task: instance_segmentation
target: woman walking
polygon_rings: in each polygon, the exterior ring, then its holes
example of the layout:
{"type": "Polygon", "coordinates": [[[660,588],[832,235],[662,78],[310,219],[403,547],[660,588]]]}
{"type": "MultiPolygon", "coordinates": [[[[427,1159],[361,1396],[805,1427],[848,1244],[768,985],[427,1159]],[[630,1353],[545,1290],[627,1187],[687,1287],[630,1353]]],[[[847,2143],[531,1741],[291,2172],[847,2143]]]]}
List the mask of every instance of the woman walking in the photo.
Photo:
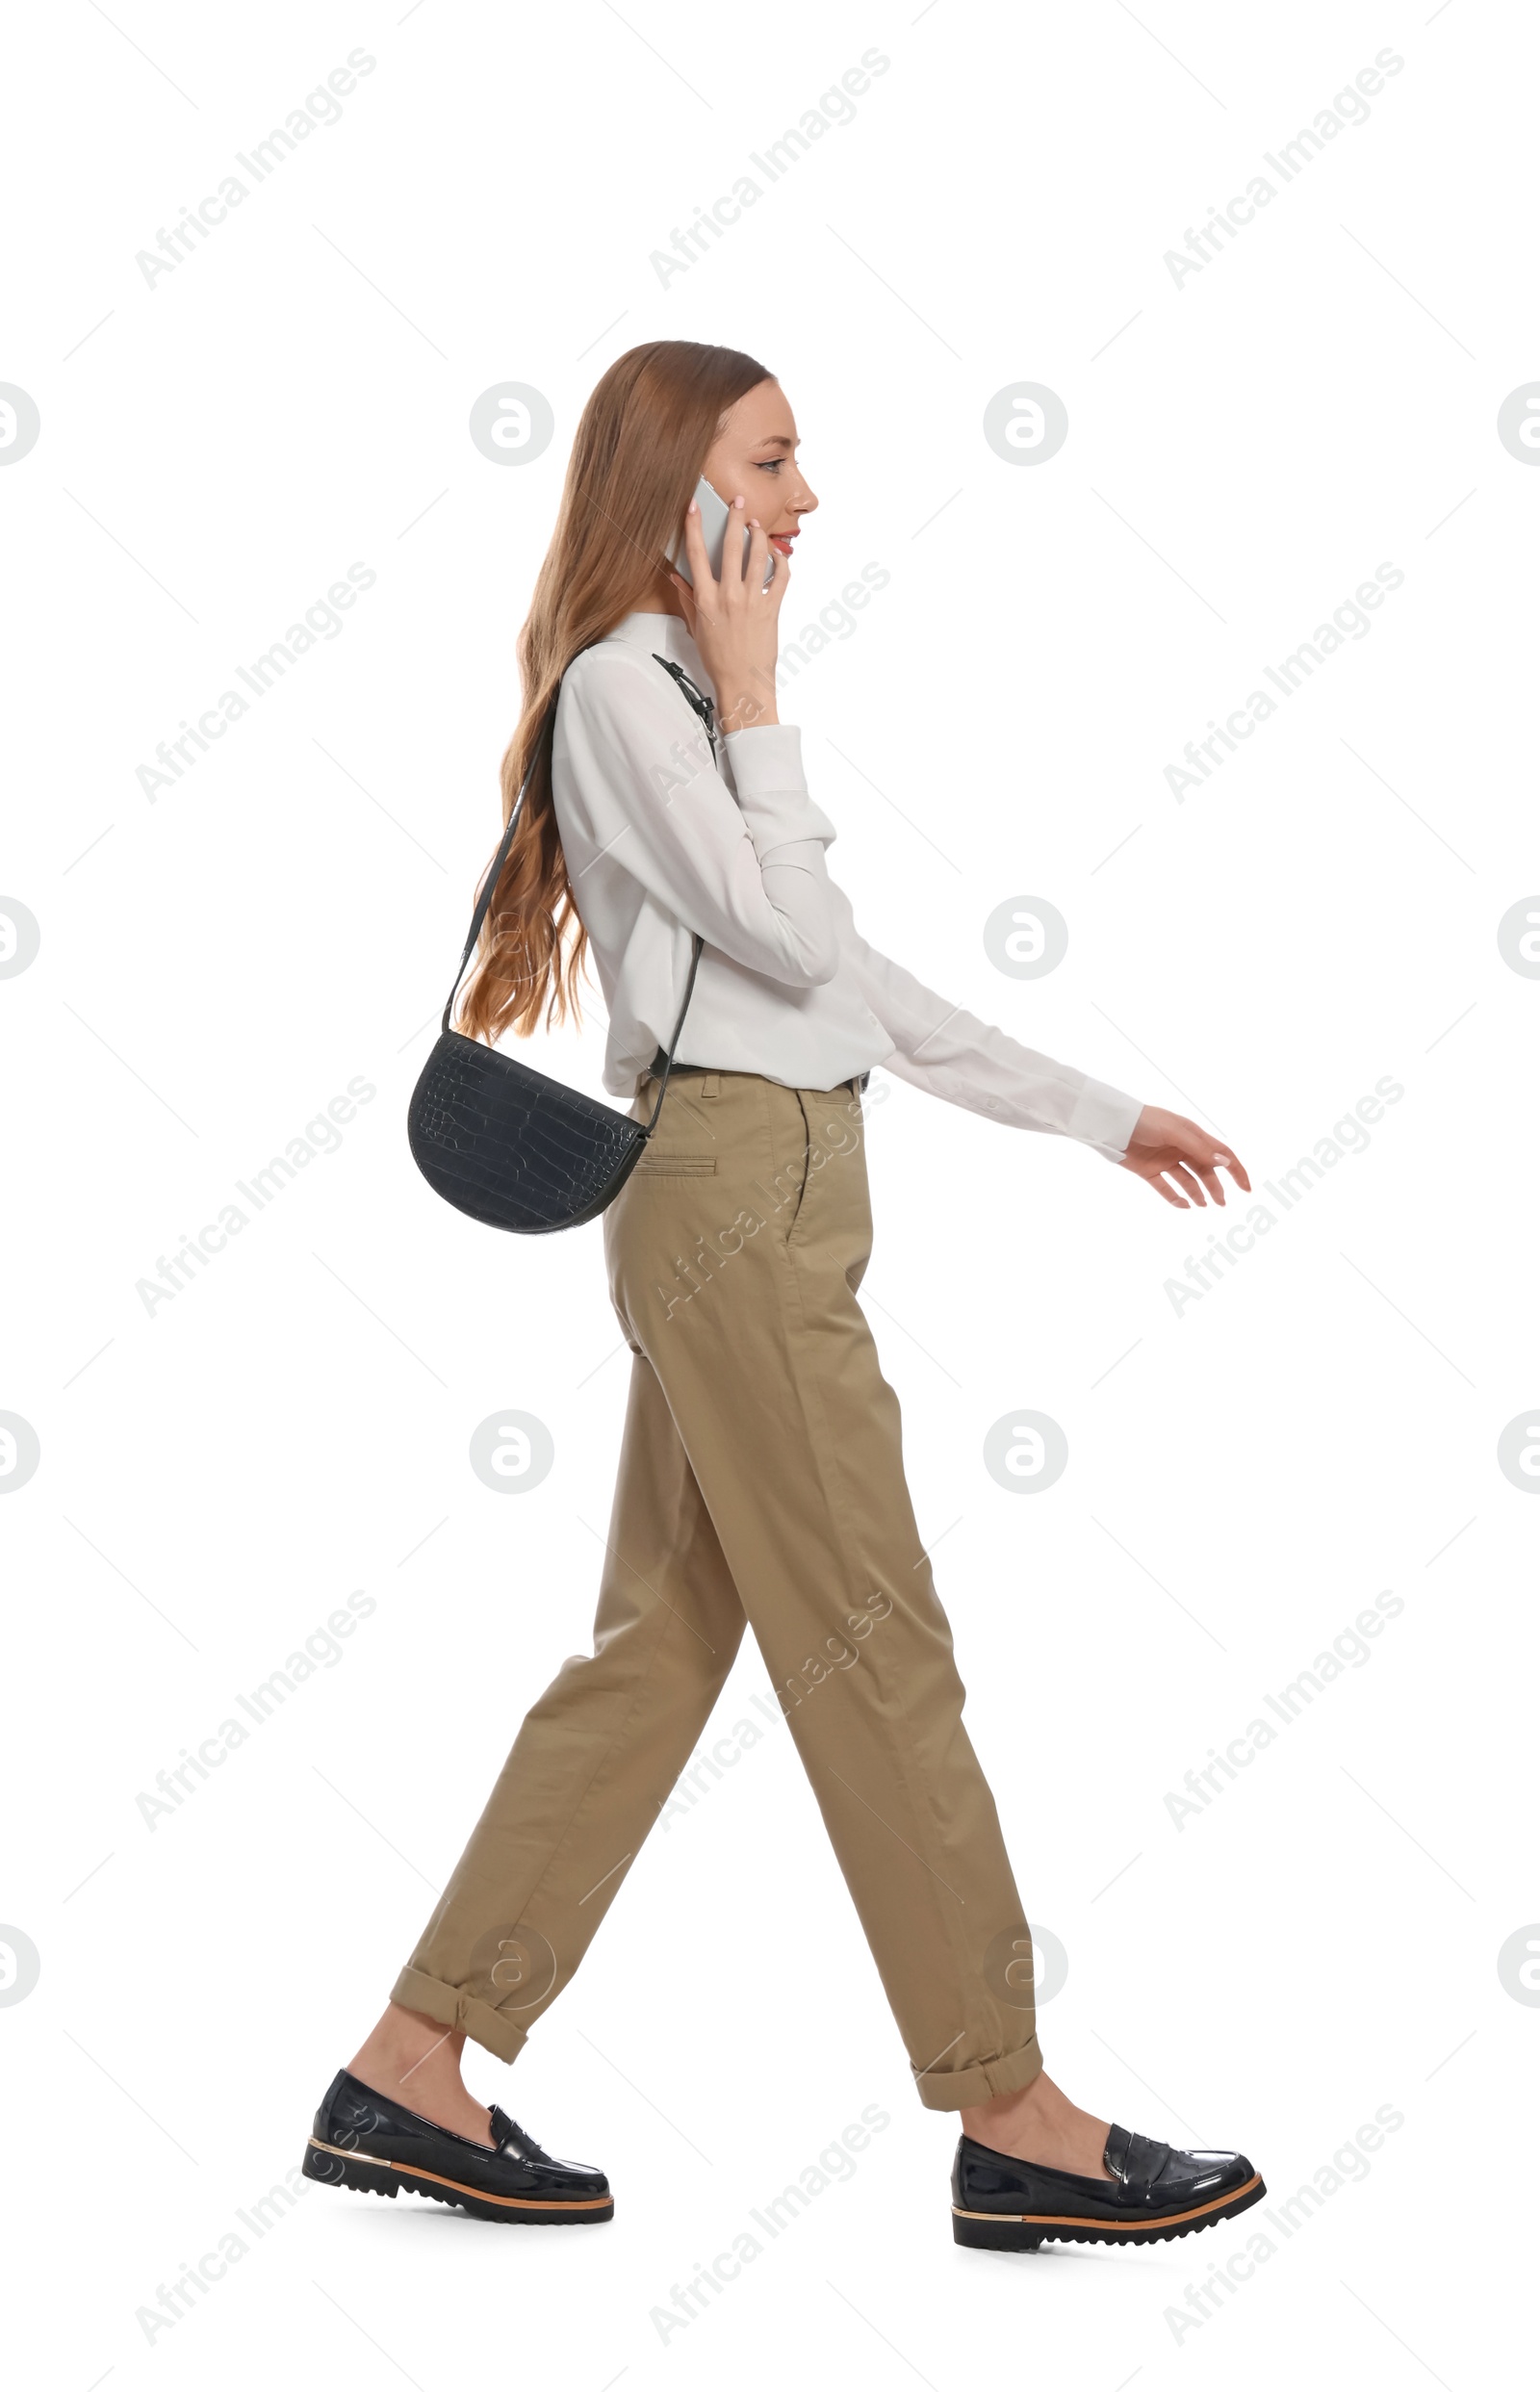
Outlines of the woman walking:
{"type": "Polygon", "coordinates": [[[656,1132],[603,1221],[610,1296],[632,1357],[629,1407],[591,1655],[569,1659],[527,1714],[479,1822],[381,2018],[321,2101],[303,2165],[311,2177],[391,2195],[402,2186],[504,2223],[596,2223],[613,2214],[609,2184],[599,2170],[557,2161],[460,2081],[466,2037],[510,2063],[573,1973],[703,1731],[749,1625],[775,1685],[897,2020],[922,2104],[961,2115],[952,2200],[957,2240],[1015,2251],[1048,2239],[1142,2241],[1178,2236],[1252,2205],[1266,2188],[1239,2153],[1177,2151],[1081,2111],[1045,2075],[1031,2005],[1031,1940],[990,1792],[961,1718],[964,1696],[903,1474],[899,1409],[857,1299],[872,1243],[860,1096],[872,1066],[1007,1125],[1071,1137],[1137,1174],[1172,1204],[1225,1202],[1219,1170],[1249,1187],[1235,1154],[1196,1125],[1033,1052],[939,997],[863,941],[825,859],[835,827],[808,791],[797,731],[777,714],[778,625],[796,539],[814,507],[787,399],[761,364],[734,349],[666,341],[632,349],[603,374],[579,423],[555,533],[520,642],[525,706],[503,767],[504,823],[531,767],[521,823],[496,890],[459,1027],[488,1040],[562,1017],[589,945],[610,1017],[603,1085],[649,1116],[687,988],[684,1025],[656,1132]],[[731,510],[718,573],[693,495],[702,476],[731,510]]]}

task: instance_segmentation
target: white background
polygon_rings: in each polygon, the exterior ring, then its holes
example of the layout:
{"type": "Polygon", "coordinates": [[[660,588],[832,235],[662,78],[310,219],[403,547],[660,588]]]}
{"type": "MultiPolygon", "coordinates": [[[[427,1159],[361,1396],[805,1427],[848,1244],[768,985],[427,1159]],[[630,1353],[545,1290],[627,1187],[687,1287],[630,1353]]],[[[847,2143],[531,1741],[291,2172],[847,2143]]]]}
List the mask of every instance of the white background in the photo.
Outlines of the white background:
{"type": "MultiPolygon", "coordinates": [[[[960,2392],[990,2368],[1071,2387],[1500,2380],[1540,2019],[1499,1979],[1499,1948],[1540,1913],[1527,1839],[1535,1508],[1497,1467],[1500,1431],[1534,1400],[1534,982],[1502,962],[1497,922],[1539,886],[1530,728],[1539,480],[1496,437],[1501,400],[1538,372],[1531,247],[1535,24],[1518,6],[860,8],[319,6],[65,5],[12,20],[5,378],[37,400],[42,436],[1,478],[12,685],[4,889],[41,924],[38,960],[2,987],[13,1134],[4,1407],[36,1428],[41,1466],[9,1500],[6,1919],[40,1952],[37,1990],[4,2011],[13,2335],[37,2336],[58,2386],[300,2382],[778,2384],[788,2371],[960,2392]],[[596,1225],[537,1246],[479,1229],[435,1199],[408,1159],[403,1120],[498,823],[496,767],[518,707],[513,653],[582,400],[612,356],[663,335],[745,346],[782,377],[823,505],[801,547],[783,628],[794,631],[874,559],[891,582],[787,698],[865,935],[1024,1042],[1219,1127],[1262,1189],[1388,1074],[1405,1096],[1211,1292],[1177,1312],[1167,1289],[1210,1233],[1088,1151],[1008,1132],[890,1082],[872,1113],[872,1323],[905,1409],[907,1463],[1027,1906],[1070,1958],[1040,2024],[1050,2070],[1086,2106],[1163,2139],[1244,2147],[1286,2199],[1385,2104],[1405,2122],[1288,2238],[1258,2216],[1175,2246],[991,2258],[949,2242],[950,2121],[924,2111],[789,1740],[778,1729],[643,1850],[585,1966],[511,2075],[473,2048],[472,2084],[616,2182],[618,2221],[600,2234],[514,2233],[313,2187],[259,2240],[236,2222],[299,2161],[315,2102],[379,2010],[531,1699],[587,1636],[626,1389],[596,1225]],[[135,775],[357,559],[378,577],[343,625],[153,804],[135,775]],[[1180,1832],[1165,1801],[1386,1586],[1405,1605],[1372,1651],[1180,1832]],[[357,1587],[377,1605],[342,1655],[153,1829],[137,1801],[357,1587]],[[1404,583],[1239,753],[1178,804],[1164,773],[1385,561],[1404,583]],[[135,1289],[358,1074],[378,1092],[326,1153],[153,1315],[135,1289]],[[357,47],[376,62],[342,109],[153,288],[135,260],[357,47]],[[871,2103],[890,2119],[857,2168],[666,2340],[652,2313],[871,2103]],[[711,251],[663,287],[650,257],[872,48],[889,67],[711,251]],[[1402,69],[1217,258],[1178,286],[1163,260],[1386,47],[1402,69]],[[469,1470],[471,1431],[507,1405],[548,1424],[557,1458],[538,1489],[499,1497],[469,1470]],[[1071,1461],[1052,1490],[1009,1494],[982,1467],[986,1430],[1022,1405],[1064,1426],[1071,1461]],[[1070,433],[1057,458],[1023,470],[985,444],[984,407],[1017,375],[1061,395],[1070,433]],[[500,375],[547,394],[556,438],[514,471],[472,446],[470,406],[500,375]],[[982,925],[1014,896],[1049,898],[1070,924],[1066,961],[1035,983],[993,967],[982,925]],[[249,2247],[174,2325],[135,2315],[232,2229],[249,2247]],[[1186,2295],[1261,2227],[1275,2248],[1199,2316],[1186,2295]]],[[[603,1014],[536,1058],[598,1089],[603,1014]]],[[[748,1716],[763,1672],[746,1649],[712,1735],[748,1716]]]]}

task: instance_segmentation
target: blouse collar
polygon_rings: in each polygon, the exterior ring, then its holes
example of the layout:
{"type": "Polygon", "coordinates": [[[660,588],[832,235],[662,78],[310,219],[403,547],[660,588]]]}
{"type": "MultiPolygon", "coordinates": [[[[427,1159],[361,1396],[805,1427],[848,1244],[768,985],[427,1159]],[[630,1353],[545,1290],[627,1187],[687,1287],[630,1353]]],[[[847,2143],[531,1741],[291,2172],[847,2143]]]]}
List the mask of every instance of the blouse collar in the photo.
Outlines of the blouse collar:
{"type": "Polygon", "coordinates": [[[637,610],[627,615],[605,637],[609,640],[620,640],[664,656],[679,663],[700,683],[705,670],[697,646],[681,618],[668,613],[637,610]]]}

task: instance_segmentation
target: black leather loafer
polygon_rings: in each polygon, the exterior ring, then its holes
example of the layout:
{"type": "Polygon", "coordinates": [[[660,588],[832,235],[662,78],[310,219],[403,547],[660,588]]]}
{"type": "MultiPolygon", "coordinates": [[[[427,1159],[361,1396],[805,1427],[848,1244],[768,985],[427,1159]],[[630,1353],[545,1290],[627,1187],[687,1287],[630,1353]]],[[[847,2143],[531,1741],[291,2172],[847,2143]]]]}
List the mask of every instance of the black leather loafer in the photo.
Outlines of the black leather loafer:
{"type": "Polygon", "coordinates": [[[1242,2212],[1266,2197],[1266,2185],[1247,2158],[1229,2151],[1180,2151],[1113,2124],[1103,2153],[1111,2177],[1092,2178],[1065,2173],[995,2151],[964,2135],[960,2139],[953,2171],[954,2241],[973,2248],[1010,2251],[1034,2251],[1044,2241],[1140,2244],[1177,2239],[1242,2212]]]}
{"type": "Polygon", "coordinates": [[[318,2110],[301,2169],[309,2179],[394,2198],[399,2190],[414,2192],[492,2222],[541,2225],[599,2223],[613,2217],[614,2203],[605,2175],[595,2168],[552,2159],[497,2106],[489,2112],[494,2149],[442,2127],[380,2095],[341,2070],[318,2110]]]}

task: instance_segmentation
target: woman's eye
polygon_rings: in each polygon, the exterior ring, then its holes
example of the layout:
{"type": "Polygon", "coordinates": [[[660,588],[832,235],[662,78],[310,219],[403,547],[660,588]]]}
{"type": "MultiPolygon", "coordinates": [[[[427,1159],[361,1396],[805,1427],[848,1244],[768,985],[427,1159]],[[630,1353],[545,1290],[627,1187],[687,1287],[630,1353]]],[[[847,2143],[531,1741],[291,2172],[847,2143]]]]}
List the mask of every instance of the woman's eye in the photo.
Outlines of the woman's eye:
{"type": "Polygon", "coordinates": [[[775,473],[779,473],[783,460],[779,458],[760,462],[759,470],[775,473]]]}

